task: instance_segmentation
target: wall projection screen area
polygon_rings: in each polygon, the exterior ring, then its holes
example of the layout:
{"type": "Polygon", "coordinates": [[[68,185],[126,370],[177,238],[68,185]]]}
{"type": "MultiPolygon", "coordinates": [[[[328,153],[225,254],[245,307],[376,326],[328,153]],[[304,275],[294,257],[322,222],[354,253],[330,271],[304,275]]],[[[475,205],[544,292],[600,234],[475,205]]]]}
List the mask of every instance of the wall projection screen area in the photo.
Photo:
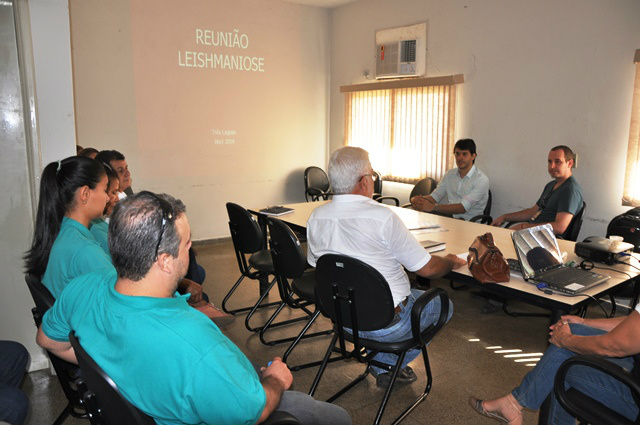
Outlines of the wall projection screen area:
{"type": "Polygon", "coordinates": [[[268,178],[280,178],[281,167],[265,168],[265,163],[286,154],[285,147],[299,140],[301,128],[317,127],[308,105],[316,103],[309,93],[318,90],[309,86],[319,83],[309,76],[308,65],[302,63],[299,52],[304,50],[301,21],[288,16],[300,7],[293,8],[282,2],[237,1],[231,6],[223,1],[199,0],[187,3],[162,0],[152,3],[131,1],[131,30],[139,151],[145,158],[139,165],[144,179],[220,177],[234,181],[244,181],[258,169],[272,174],[268,178]]]}

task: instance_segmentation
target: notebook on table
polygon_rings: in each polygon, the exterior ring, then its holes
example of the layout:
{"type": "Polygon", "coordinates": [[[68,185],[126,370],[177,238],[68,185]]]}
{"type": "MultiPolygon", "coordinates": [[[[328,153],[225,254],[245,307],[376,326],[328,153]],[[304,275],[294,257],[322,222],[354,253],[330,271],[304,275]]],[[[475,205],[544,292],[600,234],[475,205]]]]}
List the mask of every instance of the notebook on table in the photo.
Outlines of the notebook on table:
{"type": "Polygon", "coordinates": [[[561,252],[556,238],[550,224],[538,226],[513,232],[511,235],[524,280],[547,284],[550,289],[570,294],[575,294],[607,281],[611,277],[590,271],[574,268],[563,264],[561,252]]]}

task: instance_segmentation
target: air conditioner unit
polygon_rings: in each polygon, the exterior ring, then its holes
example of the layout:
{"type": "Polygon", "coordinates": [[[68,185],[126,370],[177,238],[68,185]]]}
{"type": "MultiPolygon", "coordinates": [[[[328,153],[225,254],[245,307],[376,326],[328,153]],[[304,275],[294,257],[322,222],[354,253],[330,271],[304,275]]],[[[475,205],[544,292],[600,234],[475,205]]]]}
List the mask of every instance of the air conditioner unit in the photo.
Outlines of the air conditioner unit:
{"type": "Polygon", "coordinates": [[[426,60],[426,23],[416,25],[379,31],[376,34],[376,72],[375,76],[377,79],[425,76],[426,60]]]}

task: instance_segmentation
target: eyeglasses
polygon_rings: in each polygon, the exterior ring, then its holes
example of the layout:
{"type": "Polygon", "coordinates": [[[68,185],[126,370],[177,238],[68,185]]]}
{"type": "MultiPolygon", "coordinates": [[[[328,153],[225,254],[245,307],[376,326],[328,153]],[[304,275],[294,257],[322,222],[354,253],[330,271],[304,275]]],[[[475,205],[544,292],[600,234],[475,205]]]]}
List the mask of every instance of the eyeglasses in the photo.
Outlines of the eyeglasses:
{"type": "Polygon", "coordinates": [[[174,213],[173,208],[169,202],[155,194],[148,192],[154,196],[159,202],[162,213],[161,229],[155,250],[154,260],[157,260],[159,248],[160,247],[167,222],[171,221],[174,217],[174,213]]]}
{"type": "Polygon", "coordinates": [[[365,174],[358,180],[360,181],[365,177],[369,176],[372,177],[373,182],[377,181],[378,177],[378,175],[376,174],[365,174]]]}

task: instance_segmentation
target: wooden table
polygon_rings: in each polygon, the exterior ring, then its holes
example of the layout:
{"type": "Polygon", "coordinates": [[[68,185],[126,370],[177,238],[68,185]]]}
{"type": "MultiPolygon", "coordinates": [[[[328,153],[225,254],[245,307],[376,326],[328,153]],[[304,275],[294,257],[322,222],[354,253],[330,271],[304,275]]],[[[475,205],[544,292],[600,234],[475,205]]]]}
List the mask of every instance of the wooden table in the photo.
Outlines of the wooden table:
{"type": "MultiPolygon", "coordinates": [[[[420,212],[410,209],[384,205],[394,211],[409,229],[419,227],[419,223],[427,222],[439,225],[444,231],[415,235],[418,240],[425,239],[446,242],[446,250],[438,253],[444,255],[450,253],[456,255],[466,252],[476,236],[489,232],[493,234],[495,243],[506,258],[517,258],[510,235],[512,230],[420,212]]],[[[522,277],[512,275],[510,282],[497,284],[481,284],[472,277],[467,267],[463,267],[450,273],[446,278],[485,290],[505,298],[519,300],[551,311],[551,323],[555,323],[563,315],[587,305],[591,299],[584,295],[573,296],[549,295],[541,291],[533,284],[524,281],[522,277]]],[[[620,285],[635,281],[639,273],[638,269],[620,264],[613,266],[605,266],[628,274],[604,270],[597,270],[600,274],[611,275],[610,279],[604,283],[591,288],[582,293],[596,297],[605,295],[620,285]]],[[[290,204],[284,206],[293,208],[295,212],[277,217],[288,224],[293,230],[304,232],[308,218],[314,209],[330,201],[290,204]]],[[[567,261],[573,260],[579,262],[583,259],[574,254],[574,242],[559,240],[560,249],[568,254],[567,261]]],[[[259,213],[259,209],[249,209],[252,213],[257,214],[262,225],[265,226],[265,216],[259,213]]],[[[633,264],[640,266],[639,262],[633,257],[633,264]]]]}

